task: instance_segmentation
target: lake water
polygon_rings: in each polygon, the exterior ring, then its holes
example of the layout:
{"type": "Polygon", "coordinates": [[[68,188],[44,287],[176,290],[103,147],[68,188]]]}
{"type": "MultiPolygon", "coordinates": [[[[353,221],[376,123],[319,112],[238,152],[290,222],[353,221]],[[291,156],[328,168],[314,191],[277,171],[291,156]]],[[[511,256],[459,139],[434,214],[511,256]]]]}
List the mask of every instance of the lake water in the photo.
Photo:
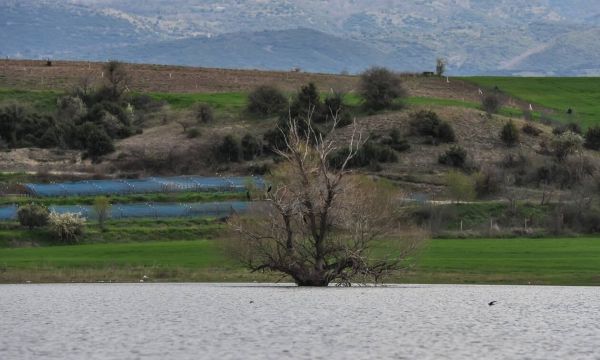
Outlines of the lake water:
{"type": "Polygon", "coordinates": [[[404,286],[309,289],[284,286],[209,284],[143,284],[0,285],[0,359],[287,359],[573,359],[600,359],[600,288],[574,287],[410,285],[404,286]],[[487,306],[492,299],[498,302],[495,306],[487,306]]]}

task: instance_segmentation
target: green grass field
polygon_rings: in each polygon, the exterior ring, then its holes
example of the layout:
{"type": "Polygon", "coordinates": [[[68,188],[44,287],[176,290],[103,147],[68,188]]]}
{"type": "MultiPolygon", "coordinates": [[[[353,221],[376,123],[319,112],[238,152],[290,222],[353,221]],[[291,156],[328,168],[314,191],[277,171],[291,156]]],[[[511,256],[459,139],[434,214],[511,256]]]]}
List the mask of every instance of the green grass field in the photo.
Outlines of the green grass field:
{"type": "MultiPolygon", "coordinates": [[[[212,219],[203,218],[166,218],[162,219],[131,219],[108,221],[104,231],[100,231],[96,221],[89,221],[81,241],[84,244],[90,244],[107,243],[118,244],[134,242],[145,242],[190,240],[205,239],[213,239],[219,237],[225,225],[212,219]]],[[[39,229],[27,230],[19,226],[17,222],[1,222],[0,227],[0,248],[9,247],[13,244],[30,244],[34,246],[46,246],[52,244],[52,235],[45,229],[39,229]]]]}
{"type": "MultiPolygon", "coordinates": [[[[267,275],[248,273],[238,264],[227,256],[218,240],[196,240],[192,241],[162,241],[145,243],[103,244],[30,248],[0,248],[0,282],[13,282],[28,278],[32,281],[94,281],[99,280],[130,281],[144,274],[168,281],[240,281],[273,279],[267,275]]],[[[394,276],[389,282],[434,283],[491,283],[526,284],[600,285],[600,238],[568,238],[534,239],[517,238],[511,239],[432,240],[422,252],[413,260],[414,266],[409,272],[394,276]]]]}
{"type": "Polygon", "coordinates": [[[30,106],[37,111],[46,112],[50,112],[56,110],[56,102],[61,93],[54,91],[43,91],[27,90],[5,89],[0,88],[0,103],[7,101],[13,101],[30,106]]]}
{"type": "Polygon", "coordinates": [[[518,98],[556,110],[557,118],[562,121],[578,121],[585,127],[597,124],[600,120],[600,79],[583,77],[575,78],[558,78],[554,77],[542,78],[514,77],[471,77],[462,79],[489,88],[498,87],[503,91],[518,98]],[[575,112],[571,117],[566,114],[567,108],[572,108],[575,112]]]}
{"type": "MultiPolygon", "coordinates": [[[[117,204],[149,202],[157,202],[161,203],[170,202],[179,203],[202,202],[215,202],[233,200],[242,200],[246,198],[246,192],[183,192],[181,193],[162,193],[144,194],[122,195],[112,195],[107,197],[112,204],[117,204]]],[[[0,197],[0,205],[34,203],[47,206],[52,205],[89,205],[93,204],[96,198],[95,196],[80,196],[37,198],[3,196],[5,197],[0,197]]]]}

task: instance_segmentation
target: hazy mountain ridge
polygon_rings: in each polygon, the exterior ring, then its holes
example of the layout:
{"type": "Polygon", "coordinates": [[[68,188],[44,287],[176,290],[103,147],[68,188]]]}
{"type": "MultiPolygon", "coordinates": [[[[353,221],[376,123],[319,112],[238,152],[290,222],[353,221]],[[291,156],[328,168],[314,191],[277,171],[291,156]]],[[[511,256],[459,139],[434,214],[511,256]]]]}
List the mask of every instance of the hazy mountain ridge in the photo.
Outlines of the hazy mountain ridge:
{"type": "Polygon", "coordinates": [[[592,47],[585,53],[596,54],[600,45],[583,39],[600,26],[600,3],[581,0],[501,0],[490,2],[463,0],[428,1],[418,0],[405,1],[307,0],[300,2],[289,0],[208,0],[204,1],[178,0],[167,2],[156,0],[71,0],[60,3],[47,0],[8,0],[0,4],[0,21],[3,56],[39,57],[44,55],[84,59],[103,59],[111,55],[131,61],[157,61],[175,64],[214,66],[220,56],[225,67],[256,67],[267,66],[280,69],[296,66],[319,71],[358,71],[369,64],[384,64],[400,70],[424,70],[440,56],[448,59],[450,72],[457,74],[519,73],[524,71],[545,74],[588,74],[599,66],[588,61],[579,71],[577,67],[581,62],[571,51],[558,51],[564,58],[556,59],[556,47],[565,44],[563,39],[585,43],[592,47]],[[150,52],[167,47],[171,53],[148,55],[139,50],[146,48],[150,52]],[[331,36],[336,37],[325,46],[314,47],[317,41],[326,41],[331,36]],[[35,25],[27,25],[25,19],[35,18],[35,25]],[[312,40],[299,38],[310,34],[317,37],[312,40]],[[240,56],[231,52],[231,48],[239,48],[240,56]],[[307,27],[322,34],[304,31],[307,27]],[[25,42],[20,39],[19,33],[25,33],[25,42]],[[63,30],[56,29],[56,18],[63,30]],[[53,39],[40,41],[38,36],[53,39]],[[341,50],[350,52],[345,57],[341,50]],[[279,52],[272,49],[286,49],[279,52]]]}

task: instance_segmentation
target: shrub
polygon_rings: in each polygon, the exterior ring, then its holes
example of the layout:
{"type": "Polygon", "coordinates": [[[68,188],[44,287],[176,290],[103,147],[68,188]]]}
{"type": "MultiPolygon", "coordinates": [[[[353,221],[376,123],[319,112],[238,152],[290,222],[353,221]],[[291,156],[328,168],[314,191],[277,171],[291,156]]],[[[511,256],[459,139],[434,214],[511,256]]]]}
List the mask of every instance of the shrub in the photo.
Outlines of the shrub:
{"type": "Polygon", "coordinates": [[[384,138],[382,141],[383,144],[387,145],[391,148],[396,151],[401,152],[409,150],[411,146],[406,140],[401,137],[400,131],[396,128],[391,130],[388,138],[384,138]]]}
{"type": "Polygon", "coordinates": [[[465,166],[467,158],[467,154],[466,150],[459,146],[453,146],[444,153],[439,156],[438,161],[441,164],[454,167],[461,168],[465,166]]]}
{"type": "Polygon", "coordinates": [[[100,229],[104,230],[104,226],[105,222],[108,218],[110,211],[111,206],[110,201],[107,197],[103,196],[99,196],[94,199],[93,208],[97,218],[99,225],[100,229]]]}
{"type": "Polygon", "coordinates": [[[279,128],[273,128],[264,133],[263,138],[265,142],[265,152],[273,152],[277,149],[285,149],[285,137],[279,128]]]}
{"type": "Polygon", "coordinates": [[[580,151],[583,144],[583,138],[579,135],[571,131],[567,131],[560,135],[556,135],[553,139],[551,144],[552,150],[554,154],[558,161],[562,161],[567,158],[571,154],[580,151]]]}
{"type": "Polygon", "coordinates": [[[49,213],[48,209],[46,207],[35,204],[28,204],[20,206],[17,212],[17,217],[20,224],[31,229],[35,227],[40,227],[44,226],[48,223],[49,213]]]}
{"type": "Polygon", "coordinates": [[[343,102],[344,94],[340,92],[333,92],[327,96],[324,102],[324,106],[325,110],[328,114],[329,117],[331,113],[333,114],[340,113],[344,110],[344,106],[343,102]]]}
{"type": "Polygon", "coordinates": [[[196,138],[197,138],[201,135],[201,131],[197,128],[196,127],[192,127],[186,131],[186,136],[191,139],[196,138]]]}
{"type": "Polygon", "coordinates": [[[585,147],[589,149],[596,150],[600,150],[600,126],[589,127],[588,129],[585,136],[585,147]]]}
{"type": "Polygon", "coordinates": [[[496,94],[491,93],[486,95],[482,98],[481,103],[483,110],[489,115],[495,114],[498,113],[501,108],[502,104],[500,97],[496,94]]]}
{"type": "Polygon", "coordinates": [[[497,170],[491,169],[489,168],[479,172],[475,175],[475,190],[479,198],[483,197],[497,194],[500,192],[502,184],[502,180],[501,176],[497,170]]]}
{"type": "Polygon", "coordinates": [[[312,82],[304,86],[302,86],[297,96],[296,100],[301,110],[307,110],[314,107],[319,109],[321,102],[320,95],[317,88],[315,84],[312,82]]]}
{"type": "Polygon", "coordinates": [[[241,153],[240,145],[237,139],[231,135],[225,136],[220,144],[214,148],[214,156],[217,161],[224,162],[239,162],[241,153]]]}
{"type": "Polygon", "coordinates": [[[569,131],[580,135],[582,134],[582,130],[579,124],[571,122],[567,124],[562,126],[556,127],[553,130],[553,134],[556,135],[560,135],[564,133],[569,131]]]}
{"type": "Polygon", "coordinates": [[[406,97],[407,93],[403,87],[402,82],[399,76],[387,69],[378,67],[374,67],[362,73],[360,80],[359,91],[364,101],[364,106],[367,110],[374,111],[382,110],[390,107],[395,100],[406,97]]]}
{"type": "Polygon", "coordinates": [[[534,126],[530,124],[525,124],[522,129],[523,133],[527,134],[528,135],[536,137],[539,136],[542,132],[543,131],[534,126]]]}
{"type": "Polygon", "coordinates": [[[103,155],[110,153],[114,151],[114,146],[112,140],[104,130],[88,122],[83,125],[80,130],[80,136],[84,145],[84,149],[86,150],[86,155],[95,161],[103,155]]]}
{"type": "Polygon", "coordinates": [[[457,202],[462,201],[469,201],[474,199],[476,195],[475,186],[473,180],[470,176],[464,174],[458,171],[450,171],[446,177],[446,182],[448,191],[448,195],[457,202]]]}
{"type": "Polygon", "coordinates": [[[248,101],[247,110],[249,113],[261,116],[268,116],[280,113],[284,110],[288,103],[286,98],[280,90],[272,86],[264,85],[256,88],[248,95],[248,101]]]}
{"type": "Polygon", "coordinates": [[[517,128],[512,120],[509,120],[503,127],[501,131],[500,136],[501,140],[509,147],[513,146],[519,142],[519,133],[517,129],[517,128]]]}
{"type": "Polygon", "coordinates": [[[246,134],[241,140],[241,148],[242,156],[244,160],[252,160],[256,157],[261,155],[262,151],[262,143],[256,138],[250,134],[246,134]]]}
{"type": "Polygon", "coordinates": [[[135,95],[131,100],[131,103],[136,110],[147,112],[155,112],[160,110],[168,103],[163,100],[157,100],[150,96],[146,94],[135,95]]]}
{"type": "Polygon", "coordinates": [[[210,123],[214,121],[214,115],[213,110],[209,105],[205,104],[196,104],[193,109],[195,118],[198,123],[207,124],[205,123],[210,123]]]}
{"type": "MultiPolygon", "coordinates": [[[[354,168],[363,167],[380,163],[389,163],[398,161],[398,157],[390,147],[370,141],[369,141],[361,147],[353,158],[348,162],[347,166],[350,168],[354,168]]],[[[340,168],[348,155],[348,149],[340,149],[330,157],[329,161],[332,166],[336,168],[340,168]]]]}
{"type": "Polygon", "coordinates": [[[432,138],[432,144],[455,142],[455,134],[452,127],[449,123],[442,121],[436,113],[431,111],[424,111],[424,110],[413,114],[410,123],[413,134],[424,136],[428,136],[432,138]]]}
{"type": "Polygon", "coordinates": [[[450,143],[455,141],[455,135],[454,131],[452,127],[448,122],[442,121],[439,125],[438,129],[437,130],[437,138],[440,142],[445,143],[450,143]]]}
{"type": "Polygon", "coordinates": [[[60,214],[53,212],[49,216],[49,228],[55,237],[56,240],[65,244],[70,244],[79,242],[84,231],[85,222],[85,218],[81,217],[81,214],[75,213],[68,213],[60,214]]]}

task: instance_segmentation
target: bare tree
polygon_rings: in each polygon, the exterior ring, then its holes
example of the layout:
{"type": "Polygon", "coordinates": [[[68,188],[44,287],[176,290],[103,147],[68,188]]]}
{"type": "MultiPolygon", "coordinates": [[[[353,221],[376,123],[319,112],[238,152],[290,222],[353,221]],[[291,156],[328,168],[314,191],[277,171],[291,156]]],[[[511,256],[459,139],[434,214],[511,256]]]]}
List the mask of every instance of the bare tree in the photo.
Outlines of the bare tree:
{"type": "Polygon", "coordinates": [[[106,75],[107,88],[110,92],[111,97],[115,100],[120,99],[122,95],[128,88],[130,77],[123,63],[114,60],[110,60],[104,67],[106,75]]]}
{"type": "Polygon", "coordinates": [[[397,228],[399,222],[392,189],[382,187],[363,177],[348,176],[347,165],[364,142],[355,125],[349,140],[345,146],[339,146],[334,133],[339,120],[335,117],[328,137],[316,133],[311,123],[311,111],[307,119],[290,119],[286,131],[280,128],[285,140],[285,148],[275,150],[283,159],[281,166],[274,172],[265,195],[265,200],[254,207],[249,216],[235,216],[229,221],[237,235],[234,247],[239,257],[253,271],[275,271],[289,276],[300,286],[326,286],[332,282],[349,285],[354,282],[378,281],[389,272],[403,267],[403,258],[417,247],[418,240],[398,240],[398,247],[387,256],[376,256],[370,251],[381,236],[397,228]],[[330,167],[330,155],[339,150],[345,151],[346,156],[340,169],[330,167]]]}

